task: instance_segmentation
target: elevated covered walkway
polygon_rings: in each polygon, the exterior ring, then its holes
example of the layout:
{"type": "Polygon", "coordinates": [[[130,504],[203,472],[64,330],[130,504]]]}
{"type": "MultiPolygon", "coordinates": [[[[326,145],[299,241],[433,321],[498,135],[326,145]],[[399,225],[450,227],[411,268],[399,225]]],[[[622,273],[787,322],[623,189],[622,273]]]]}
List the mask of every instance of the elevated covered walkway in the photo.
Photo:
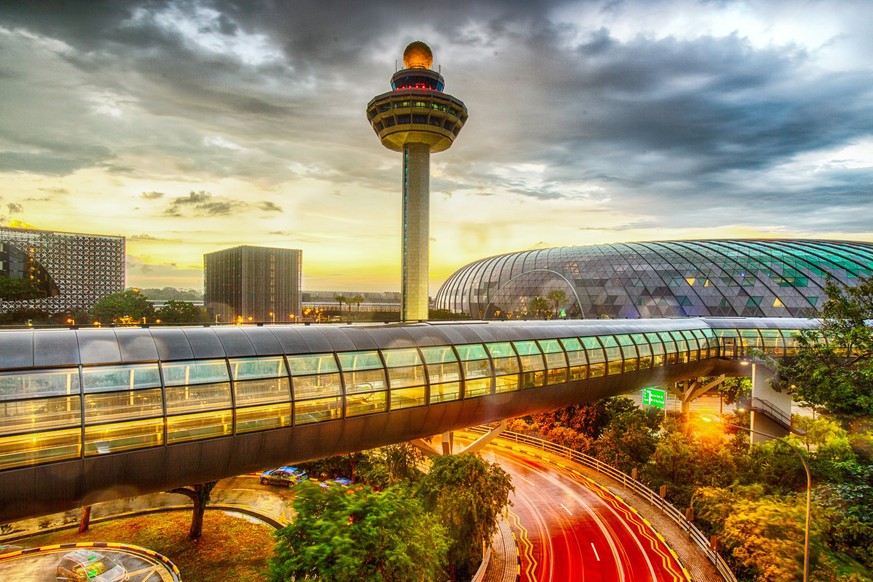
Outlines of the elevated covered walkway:
{"type": "Polygon", "coordinates": [[[709,375],[746,373],[740,364],[753,350],[779,357],[793,353],[795,332],[818,325],[814,319],[715,319],[673,319],[474,322],[325,326],[290,325],[29,330],[0,331],[0,523],[60,511],[82,505],[209,481],[281,464],[406,441],[493,421],[583,403],[649,386],[709,375]]]}

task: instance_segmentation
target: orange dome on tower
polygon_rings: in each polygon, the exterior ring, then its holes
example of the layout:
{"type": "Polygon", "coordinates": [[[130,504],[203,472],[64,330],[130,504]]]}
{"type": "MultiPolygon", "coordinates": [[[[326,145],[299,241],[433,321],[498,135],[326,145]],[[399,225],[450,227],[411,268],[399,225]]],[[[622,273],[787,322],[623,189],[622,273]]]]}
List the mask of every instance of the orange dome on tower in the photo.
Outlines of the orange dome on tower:
{"type": "Polygon", "coordinates": [[[407,69],[430,69],[433,62],[433,55],[429,46],[423,42],[419,41],[414,41],[407,46],[404,52],[403,57],[404,67],[407,69]]]}

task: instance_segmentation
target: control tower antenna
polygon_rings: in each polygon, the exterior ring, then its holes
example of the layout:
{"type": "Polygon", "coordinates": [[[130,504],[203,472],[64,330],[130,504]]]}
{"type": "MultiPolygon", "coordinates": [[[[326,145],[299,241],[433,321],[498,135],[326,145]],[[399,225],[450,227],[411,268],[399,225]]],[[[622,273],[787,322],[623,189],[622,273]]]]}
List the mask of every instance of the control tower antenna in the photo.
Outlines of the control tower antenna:
{"type": "Polygon", "coordinates": [[[443,92],[444,80],[440,72],[432,70],[433,58],[431,49],[424,42],[416,41],[407,46],[403,55],[404,68],[394,73],[391,82],[392,91],[376,96],[367,105],[367,117],[384,147],[403,154],[402,183],[402,248],[401,321],[428,320],[429,272],[429,165],[430,153],[444,151],[450,147],[468,118],[466,106],[459,100],[443,92]]]}

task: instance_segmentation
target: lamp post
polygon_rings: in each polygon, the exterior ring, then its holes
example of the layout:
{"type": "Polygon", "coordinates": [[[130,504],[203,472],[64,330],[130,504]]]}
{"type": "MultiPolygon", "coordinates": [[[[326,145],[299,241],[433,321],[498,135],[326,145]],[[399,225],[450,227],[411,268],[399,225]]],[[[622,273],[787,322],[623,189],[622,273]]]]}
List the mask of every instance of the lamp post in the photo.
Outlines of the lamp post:
{"type": "Polygon", "coordinates": [[[725,426],[738,429],[779,441],[790,448],[793,453],[799,458],[804,468],[807,480],[806,489],[805,534],[804,532],[804,551],[803,582],[808,582],[809,566],[809,547],[810,525],[811,503],[811,476],[808,465],[801,451],[795,446],[779,437],[749,428],[734,424],[726,423],[720,418],[714,418],[708,415],[702,415],[701,419],[707,422],[717,422],[725,426]]]}

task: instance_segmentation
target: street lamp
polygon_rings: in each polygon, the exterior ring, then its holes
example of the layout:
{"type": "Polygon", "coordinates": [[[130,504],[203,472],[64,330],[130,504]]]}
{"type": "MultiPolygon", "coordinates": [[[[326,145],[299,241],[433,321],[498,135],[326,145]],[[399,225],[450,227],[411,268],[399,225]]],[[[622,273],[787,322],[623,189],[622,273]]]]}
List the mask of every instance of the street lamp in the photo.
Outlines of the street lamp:
{"type": "Polygon", "coordinates": [[[794,454],[799,458],[804,468],[807,480],[806,493],[805,529],[804,538],[804,552],[803,581],[808,582],[809,566],[809,547],[810,525],[811,501],[811,476],[808,465],[802,453],[796,446],[781,438],[773,435],[742,426],[724,422],[722,418],[709,415],[701,415],[700,418],[706,422],[716,422],[728,427],[739,429],[775,440],[784,444],[789,447],[794,454]]]}

